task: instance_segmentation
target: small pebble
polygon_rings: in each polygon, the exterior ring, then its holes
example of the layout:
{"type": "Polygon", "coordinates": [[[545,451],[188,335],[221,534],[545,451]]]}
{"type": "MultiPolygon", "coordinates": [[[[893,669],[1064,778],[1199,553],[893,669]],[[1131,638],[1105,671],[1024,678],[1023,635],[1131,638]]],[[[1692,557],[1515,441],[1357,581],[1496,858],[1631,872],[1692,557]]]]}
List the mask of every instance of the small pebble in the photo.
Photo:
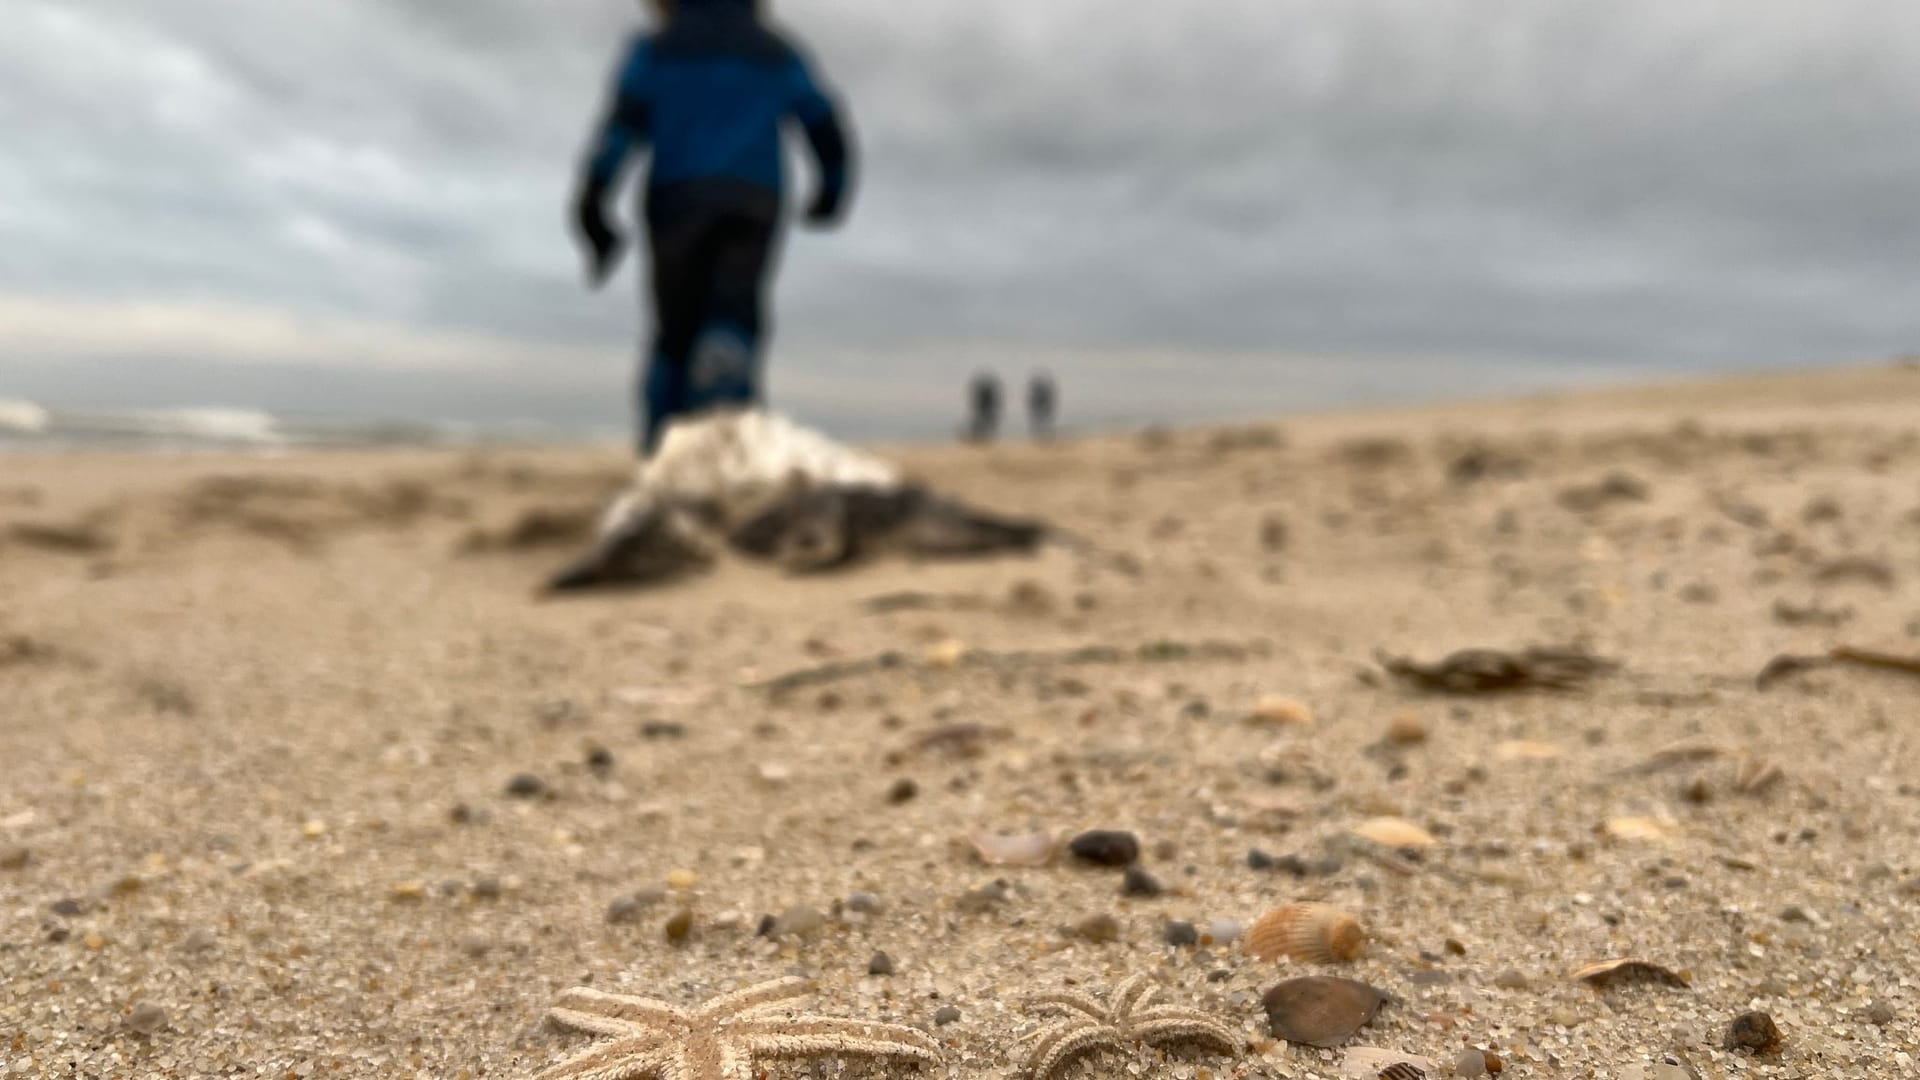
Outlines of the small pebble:
{"type": "Polygon", "coordinates": [[[1779,917],[1783,922],[1794,923],[1813,923],[1813,919],[1806,910],[1797,905],[1791,905],[1781,911],[1779,917]]]}
{"type": "Polygon", "coordinates": [[[884,904],[878,897],[871,893],[865,892],[855,892],[848,896],[845,905],[848,911],[865,915],[879,914],[884,909],[884,904]]]}
{"type": "Polygon", "coordinates": [[[668,919],[664,927],[664,934],[667,940],[676,945],[685,943],[691,935],[694,917],[691,909],[682,909],[668,919]]]}
{"type": "Polygon", "coordinates": [[[1444,951],[1450,955],[1464,957],[1469,953],[1464,943],[1452,938],[1446,938],[1443,944],[1444,951]]]}
{"type": "Polygon", "coordinates": [[[955,899],[955,909],[964,914],[982,914],[994,909],[1008,900],[1008,889],[1004,882],[996,882],[989,885],[970,890],[955,899]]]}
{"type": "Polygon", "coordinates": [[[547,793],[547,784],[539,777],[530,773],[521,773],[512,777],[506,786],[506,794],[511,797],[523,799],[537,798],[547,793]]]}
{"type": "Polygon", "coordinates": [[[682,739],[686,734],[686,729],[684,724],[673,722],[654,721],[643,724],[641,728],[642,737],[649,740],[682,739]]]}
{"type": "Polygon", "coordinates": [[[105,948],[108,939],[96,932],[88,932],[82,939],[83,945],[90,951],[99,951],[105,948]]]}
{"type": "Polygon", "coordinates": [[[912,800],[918,796],[920,788],[917,782],[911,778],[904,777],[894,781],[887,794],[887,802],[891,805],[901,805],[912,800]]]}
{"type": "Polygon", "coordinates": [[[808,937],[818,933],[826,927],[827,923],[826,917],[816,909],[804,906],[795,906],[782,913],[776,921],[772,936],[780,938],[797,937],[808,937]]]}
{"type": "Polygon", "coordinates": [[[1736,1018],[1730,1025],[1725,1043],[1727,1050],[1743,1049],[1762,1054],[1771,1054],[1779,1049],[1783,1041],[1781,1032],[1772,1018],[1766,1013],[1752,1010],[1736,1018]]]}
{"type": "Polygon", "coordinates": [[[1211,922],[1206,933],[1207,943],[1217,945],[1228,945],[1239,940],[1245,929],[1237,922],[1225,918],[1211,922]]]}
{"type": "Polygon", "coordinates": [[[1106,944],[1118,941],[1121,936],[1122,928],[1118,920],[1110,914],[1099,914],[1087,918],[1076,924],[1071,931],[1072,935],[1088,942],[1098,944],[1106,944]]]}
{"type": "Polygon", "coordinates": [[[160,1006],[148,1001],[141,1001],[136,1004],[125,1018],[125,1026],[138,1035],[150,1037],[159,1033],[168,1026],[169,1020],[167,1012],[160,1006]]]}
{"type": "Polygon", "coordinates": [[[638,922],[643,906],[637,897],[630,895],[616,897],[609,905],[605,914],[605,920],[610,924],[622,924],[638,922]]]}
{"type": "Polygon", "coordinates": [[[24,868],[29,863],[31,856],[29,850],[25,846],[14,846],[0,847],[0,869],[17,870],[24,868]]]}
{"type": "Polygon", "coordinates": [[[1158,879],[1138,865],[1134,865],[1127,868],[1122,890],[1123,894],[1130,897],[1149,898],[1161,896],[1165,891],[1165,887],[1158,879]]]}
{"type": "Polygon", "coordinates": [[[84,914],[85,906],[81,901],[73,898],[62,898],[51,905],[51,910],[54,914],[64,917],[76,917],[84,914]]]}
{"type": "Polygon", "coordinates": [[[1523,973],[1516,969],[1508,968],[1499,973],[1494,980],[1494,985],[1503,989],[1517,990],[1526,989],[1529,985],[1529,981],[1523,973]]]}
{"type": "Polygon", "coordinates": [[[218,942],[213,933],[204,928],[196,928],[181,943],[180,947],[182,951],[192,954],[204,953],[217,948],[218,942]]]}
{"type": "Polygon", "coordinates": [[[588,767],[596,773],[604,776],[612,770],[615,764],[615,759],[613,753],[603,747],[596,747],[589,752],[586,761],[588,767]]]}
{"type": "Polygon", "coordinates": [[[1896,1017],[1895,1011],[1887,1003],[1880,1001],[1876,1001],[1869,1006],[1866,1013],[1867,1019],[1877,1026],[1883,1027],[1892,1023],[1896,1017]]]}
{"type": "Polygon", "coordinates": [[[1466,1048],[1459,1053],[1454,1062],[1454,1076],[1462,1078],[1476,1078],[1488,1075],[1486,1055],[1478,1049],[1466,1048]]]}
{"type": "Polygon", "coordinates": [[[693,871],[685,869],[677,869],[670,872],[666,878],[666,883],[669,888],[680,891],[690,890],[698,884],[699,878],[698,874],[693,871]]]}
{"type": "Polygon", "coordinates": [[[1131,832],[1100,830],[1084,833],[1074,838],[1068,846],[1072,855],[1086,862],[1109,867],[1124,867],[1138,860],[1141,848],[1137,837],[1131,832]]]}
{"type": "Polygon", "coordinates": [[[488,938],[478,933],[469,933],[461,937],[460,945],[462,952],[470,958],[477,959],[483,957],[490,951],[492,944],[488,938]]]}
{"type": "Polygon", "coordinates": [[[1198,946],[1199,938],[1198,930],[1191,922],[1169,921],[1164,927],[1164,939],[1168,945],[1182,948],[1198,946]]]}
{"type": "Polygon", "coordinates": [[[962,1017],[962,1012],[955,1006],[944,1006],[934,1013],[934,1023],[938,1026],[943,1026],[958,1022],[962,1017]]]}
{"type": "Polygon", "coordinates": [[[488,876],[480,878],[474,881],[470,888],[471,895],[477,900],[496,900],[500,898],[503,892],[503,886],[500,878],[488,876]]]}
{"type": "Polygon", "coordinates": [[[867,971],[870,976],[889,976],[895,973],[895,966],[893,961],[884,951],[876,951],[870,959],[867,971]]]}

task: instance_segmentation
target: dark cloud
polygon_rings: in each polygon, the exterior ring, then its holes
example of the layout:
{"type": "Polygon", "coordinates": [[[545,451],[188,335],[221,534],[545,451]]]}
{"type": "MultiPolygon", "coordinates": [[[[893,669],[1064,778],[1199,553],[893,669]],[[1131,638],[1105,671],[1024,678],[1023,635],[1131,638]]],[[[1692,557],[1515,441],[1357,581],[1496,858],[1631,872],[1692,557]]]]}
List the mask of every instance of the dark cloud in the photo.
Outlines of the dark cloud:
{"type": "MultiPolygon", "coordinates": [[[[1909,265],[1920,239],[1909,205],[1920,170],[1920,8],[1857,0],[1811,5],[1783,0],[1218,0],[1202,4],[1005,0],[775,0],[852,104],[869,161],[856,223],[833,237],[796,236],[782,280],[778,364],[801,408],[842,412],[885,388],[895,410],[938,416],[960,372],[995,356],[1115,357],[1105,394],[1117,416],[1131,390],[1158,406],[1167,390],[1125,355],[1190,355],[1240,402],[1269,382],[1282,406],[1308,385],[1330,397],[1373,390],[1363,371],[1393,370],[1392,387],[1444,386],[1465,357],[1530,379],[1593,370],[1795,363],[1906,352],[1920,343],[1909,265]]],[[[0,298],[54,298],[81,318],[110,318],[115,303],[219,305],[383,329],[388,355],[354,357],[348,380],[377,412],[382,361],[396,374],[458,339],[527,359],[500,402],[557,402],[604,379],[609,398],[555,415],[618,417],[636,322],[630,285],[607,297],[584,294],[561,221],[571,172],[613,59],[641,14],[620,0],[291,0],[19,0],[0,52],[0,298]]],[[[184,393],[186,361],[88,333],[81,353],[184,393]]],[[[41,328],[27,347],[0,330],[0,395],[43,382],[63,353],[41,328]]],[[[298,396],[293,374],[270,364],[237,381],[259,400],[298,396]]],[[[1192,409],[1220,403],[1191,390],[1192,409]]]]}

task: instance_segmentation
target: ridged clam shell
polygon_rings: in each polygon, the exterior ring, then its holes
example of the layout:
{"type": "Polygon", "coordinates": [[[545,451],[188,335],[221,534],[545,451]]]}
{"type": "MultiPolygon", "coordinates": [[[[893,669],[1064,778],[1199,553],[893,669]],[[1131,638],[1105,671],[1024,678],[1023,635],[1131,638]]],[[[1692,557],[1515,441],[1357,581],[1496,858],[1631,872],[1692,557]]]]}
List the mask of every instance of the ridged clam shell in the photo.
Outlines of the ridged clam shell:
{"type": "Polygon", "coordinates": [[[1334,906],[1321,903],[1294,903],[1272,910],[1255,922],[1249,929],[1244,940],[1244,951],[1260,960],[1271,961],[1284,957],[1315,963],[1335,963],[1355,960],[1365,948],[1367,936],[1358,919],[1334,906]]]}

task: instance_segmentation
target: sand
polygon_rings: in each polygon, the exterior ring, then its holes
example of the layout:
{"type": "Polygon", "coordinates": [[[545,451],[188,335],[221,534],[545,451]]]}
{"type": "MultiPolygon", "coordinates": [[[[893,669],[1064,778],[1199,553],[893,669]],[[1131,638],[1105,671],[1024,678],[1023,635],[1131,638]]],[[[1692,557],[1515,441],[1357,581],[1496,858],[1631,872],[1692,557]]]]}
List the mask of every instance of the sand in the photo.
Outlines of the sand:
{"type": "MultiPolygon", "coordinates": [[[[1855,666],[1816,668],[1755,688],[1769,659],[1846,645],[1920,655],[1920,373],[1895,366],[985,449],[907,448],[914,473],[994,510],[1045,515],[1078,539],[1035,558],[929,566],[890,561],[811,580],[738,564],[664,590],[543,603],[533,595],[627,472],[617,450],[5,459],[0,472],[0,1077],[526,1077],[591,1044],[542,1020],[560,990],[581,984],[685,1004],[794,972],[818,980],[812,1011],[926,1027],[946,1049],[951,1077],[1015,1075],[1041,1019],[1022,1006],[1026,995],[1150,975],[1166,1001],[1212,1012],[1251,1042],[1243,1055],[1149,1048],[1093,1056],[1063,1076],[1339,1077],[1347,1052],[1288,1045],[1270,1036],[1260,996],[1285,978],[1326,973],[1362,980],[1399,998],[1351,1041],[1452,1063],[1463,1048],[1492,1049],[1512,1077],[1909,1077],[1920,1032],[1920,676],[1855,666]],[[1623,666],[1583,687],[1488,696],[1434,696],[1383,675],[1376,650],[1432,661],[1457,648],[1580,645],[1623,666]],[[1354,963],[1257,962],[1227,942],[1168,946],[1169,920],[1220,933],[1294,900],[1325,900],[1357,915],[1372,941],[1354,963]],[[1126,897],[1115,868],[982,866],[965,832],[1133,830],[1164,895],[1126,897]],[[1570,978],[1584,963],[1626,956],[1667,965],[1692,986],[1595,989],[1570,978]],[[1381,816],[1409,819],[1438,841],[1411,854],[1369,845],[1351,831],[1381,816]],[[1722,1048],[1732,1018],[1758,1008],[1785,1034],[1773,1056],[1722,1048]],[[763,917],[805,908],[825,917],[813,933],[758,936],[763,917]],[[1306,875],[1248,865],[1254,849],[1303,861],[1306,875]],[[1118,941],[1062,932],[1111,915],[1118,941]],[[692,936],[673,944],[663,928],[688,910],[692,936]],[[1672,744],[1723,752],[1667,761],[1672,744]]],[[[878,1066],[765,1062],[767,1076],[880,1076],[878,1066]]]]}

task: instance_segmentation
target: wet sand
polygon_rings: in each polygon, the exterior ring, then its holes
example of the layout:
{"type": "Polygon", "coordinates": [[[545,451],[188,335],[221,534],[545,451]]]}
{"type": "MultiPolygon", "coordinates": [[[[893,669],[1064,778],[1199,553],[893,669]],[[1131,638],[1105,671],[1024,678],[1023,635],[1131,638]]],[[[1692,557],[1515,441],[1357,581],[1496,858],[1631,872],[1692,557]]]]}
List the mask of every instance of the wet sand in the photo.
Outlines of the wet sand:
{"type": "MultiPolygon", "coordinates": [[[[1361,980],[1397,997],[1352,1042],[1452,1063],[1464,1048],[1492,1050],[1515,1077],[1909,1076],[1920,1035],[1920,675],[1859,665],[1819,666],[1755,686],[1770,659],[1846,646],[1920,657],[1920,371],[1889,366],[986,449],[910,448],[900,456],[918,476],[992,510],[1045,516],[1077,538],[1034,558],[923,566],[891,561],[806,580],[738,564],[668,589],[545,603],[533,596],[628,472],[617,449],[138,459],[81,455],[0,463],[0,1077],[525,1077],[590,1044],[542,1021],[559,991],[580,984],[685,1004],[795,972],[818,980],[810,1011],[923,1026],[945,1047],[951,1077],[1014,1076],[1040,1025],[1023,998],[1069,985],[1100,995],[1130,975],[1151,975],[1165,1002],[1206,1009],[1250,1040],[1243,1055],[1148,1048],[1092,1056],[1062,1076],[1340,1077],[1346,1052],[1289,1045],[1270,1035],[1260,996],[1285,978],[1323,973],[1361,980]],[[1433,661],[1459,648],[1577,645],[1622,666],[1571,689],[1439,695],[1385,674],[1378,652],[1433,661]],[[1353,963],[1259,962],[1217,936],[1294,900],[1328,901],[1358,916],[1372,940],[1353,963]],[[983,866],[963,834],[1133,831],[1160,896],[1123,896],[1123,873],[1061,856],[1047,866],[983,866]],[[1585,963],[1628,956],[1666,965],[1691,985],[1594,988],[1571,977],[1585,963]],[[1778,1022],[1785,1044],[1771,1056],[1722,1047],[1732,1018],[1758,1008],[1778,1022]],[[1420,826],[1435,842],[1410,852],[1368,843],[1352,830],[1388,816],[1420,826]],[[1168,945],[1168,922],[1193,923],[1199,945],[1168,945]]],[[[769,1076],[881,1075],[879,1066],[762,1062],[769,1076]]]]}

